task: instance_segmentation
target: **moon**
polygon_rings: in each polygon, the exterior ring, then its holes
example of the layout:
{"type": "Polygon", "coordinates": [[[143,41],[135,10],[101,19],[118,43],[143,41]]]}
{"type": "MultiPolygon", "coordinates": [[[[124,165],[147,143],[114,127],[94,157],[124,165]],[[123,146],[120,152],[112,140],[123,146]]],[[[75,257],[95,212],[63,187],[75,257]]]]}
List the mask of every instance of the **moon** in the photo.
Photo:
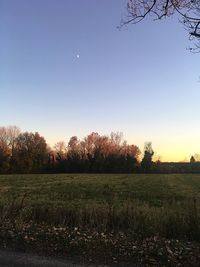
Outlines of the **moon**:
{"type": "Polygon", "coordinates": [[[78,60],[80,57],[80,55],[78,54],[76,56],[78,60]]]}

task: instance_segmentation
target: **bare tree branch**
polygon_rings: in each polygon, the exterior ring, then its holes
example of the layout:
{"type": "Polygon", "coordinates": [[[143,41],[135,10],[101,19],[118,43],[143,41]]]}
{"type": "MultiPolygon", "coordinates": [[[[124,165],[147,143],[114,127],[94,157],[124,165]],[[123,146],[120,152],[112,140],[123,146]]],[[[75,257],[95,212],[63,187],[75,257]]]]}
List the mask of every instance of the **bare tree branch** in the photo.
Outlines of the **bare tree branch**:
{"type": "Polygon", "coordinates": [[[180,17],[182,23],[183,23],[184,27],[189,33],[190,38],[189,39],[194,41],[194,46],[191,50],[200,49],[200,0],[128,0],[127,7],[127,18],[121,22],[121,28],[125,25],[131,24],[136,24],[142,21],[148,16],[152,16],[154,20],[160,19],[174,15],[176,12],[180,17]]]}

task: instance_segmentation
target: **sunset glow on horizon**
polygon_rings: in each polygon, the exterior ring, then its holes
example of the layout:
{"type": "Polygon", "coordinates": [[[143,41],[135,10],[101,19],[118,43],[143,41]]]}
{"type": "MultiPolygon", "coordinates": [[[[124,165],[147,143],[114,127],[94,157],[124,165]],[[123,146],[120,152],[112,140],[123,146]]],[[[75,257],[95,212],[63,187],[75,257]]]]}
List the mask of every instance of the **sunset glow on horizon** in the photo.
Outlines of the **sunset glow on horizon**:
{"type": "Polygon", "coordinates": [[[1,27],[0,60],[0,86],[1,94],[0,117],[0,126],[17,125],[24,131],[39,132],[51,146],[60,141],[68,142],[70,137],[76,135],[80,140],[92,132],[108,135],[112,132],[122,132],[127,143],[137,145],[143,153],[145,141],[151,141],[155,154],[155,158],[159,158],[163,161],[178,161],[189,160],[192,155],[200,152],[200,127],[198,123],[200,115],[199,105],[200,93],[200,54],[192,54],[187,49],[191,44],[187,38],[187,34],[175,18],[156,22],[146,21],[141,24],[127,26],[118,31],[117,27],[125,13],[126,1],[86,1],[77,0],[73,1],[49,0],[47,5],[47,1],[2,0],[0,6],[1,27]]]}

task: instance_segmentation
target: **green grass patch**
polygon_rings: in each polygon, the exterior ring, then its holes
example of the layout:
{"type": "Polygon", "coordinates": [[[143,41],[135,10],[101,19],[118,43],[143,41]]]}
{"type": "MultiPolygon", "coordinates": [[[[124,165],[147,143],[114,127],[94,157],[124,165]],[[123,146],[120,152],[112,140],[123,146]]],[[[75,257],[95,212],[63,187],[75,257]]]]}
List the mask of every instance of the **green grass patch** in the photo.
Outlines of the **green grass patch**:
{"type": "Polygon", "coordinates": [[[0,224],[9,221],[18,227],[22,227],[23,222],[42,223],[70,227],[79,227],[85,229],[93,229],[106,232],[113,231],[117,232],[122,231],[130,234],[144,236],[160,235],[166,237],[174,238],[176,237],[200,240],[200,175],[192,174],[168,174],[166,175],[142,174],[49,174],[43,175],[0,175],[0,203],[1,211],[0,224]]]}

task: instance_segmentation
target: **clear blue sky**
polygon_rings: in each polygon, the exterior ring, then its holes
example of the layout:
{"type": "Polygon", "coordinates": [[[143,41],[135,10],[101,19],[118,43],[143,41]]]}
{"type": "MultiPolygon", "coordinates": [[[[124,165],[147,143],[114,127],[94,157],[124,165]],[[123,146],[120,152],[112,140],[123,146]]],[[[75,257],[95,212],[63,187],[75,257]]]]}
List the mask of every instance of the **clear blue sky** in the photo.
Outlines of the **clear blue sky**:
{"type": "Polygon", "coordinates": [[[117,27],[125,13],[126,1],[104,0],[0,0],[0,125],[4,126],[13,125],[19,126],[22,130],[37,131],[52,145],[57,141],[63,140],[67,141],[71,135],[82,137],[93,131],[108,135],[112,131],[120,131],[124,133],[124,138],[142,148],[145,141],[152,141],[154,148],[158,155],[162,156],[162,160],[181,160],[196,152],[200,154],[200,126],[199,122],[200,114],[199,104],[200,100],[200,54],[192,54],[186,50],[190,43],[182,26],[175,18],[157,22],[146,21],[136,26],[130,26],[119,31],[117,27]]]}

